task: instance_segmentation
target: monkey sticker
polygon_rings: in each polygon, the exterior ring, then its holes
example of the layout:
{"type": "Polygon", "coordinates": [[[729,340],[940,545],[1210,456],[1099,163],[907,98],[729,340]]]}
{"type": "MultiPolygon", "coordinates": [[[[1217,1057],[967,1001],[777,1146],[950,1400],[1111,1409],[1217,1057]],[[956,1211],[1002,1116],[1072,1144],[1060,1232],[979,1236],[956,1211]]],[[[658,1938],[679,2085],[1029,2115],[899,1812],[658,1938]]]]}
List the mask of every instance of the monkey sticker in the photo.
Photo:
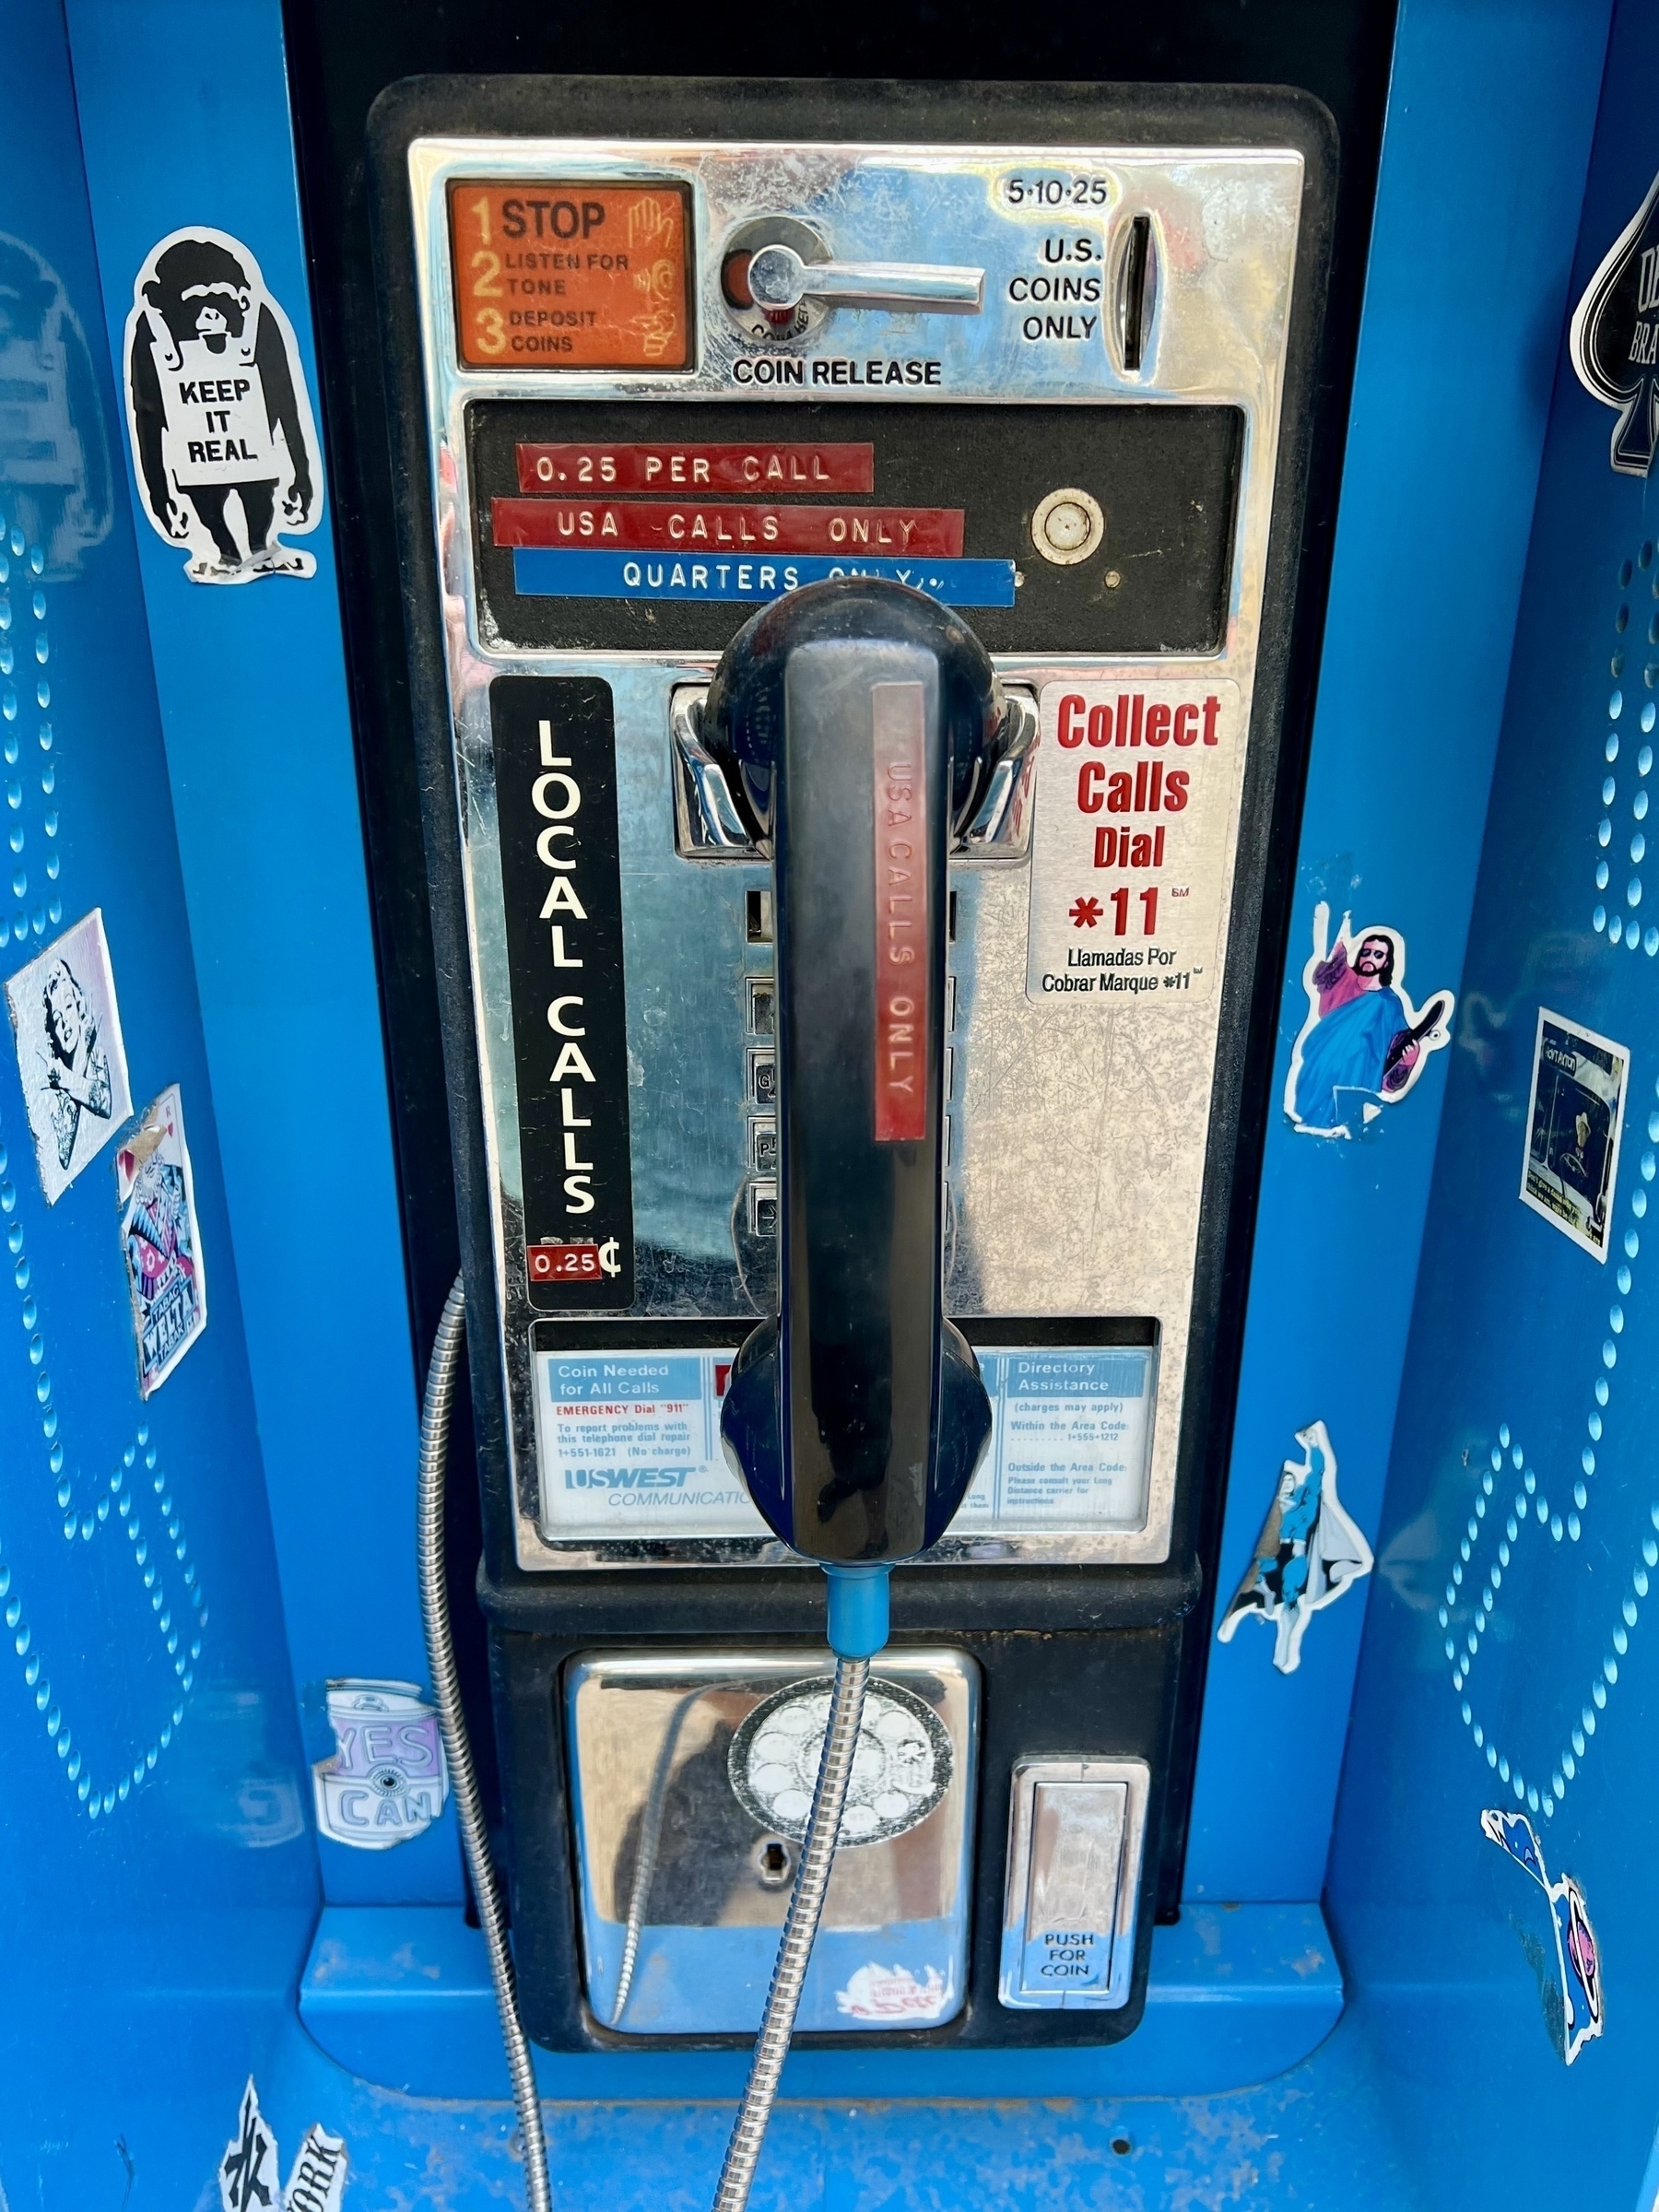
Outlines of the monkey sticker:
{"type": "Polygon", "coordinates": [[[315,573],[315,556],[283,543],[282,531],[303,535],[317,526],[322,508],[321,469],[312,409],[289,319],[266,289],[256,260],[240,241],[200,226],[174,232],[156,245],[138,274],[124,338],[126,401],[135,471],[152,526],[166,539],[190,548],[184,573],[194,582],[233,585],[273,575],[309,577],[315,573]]]}

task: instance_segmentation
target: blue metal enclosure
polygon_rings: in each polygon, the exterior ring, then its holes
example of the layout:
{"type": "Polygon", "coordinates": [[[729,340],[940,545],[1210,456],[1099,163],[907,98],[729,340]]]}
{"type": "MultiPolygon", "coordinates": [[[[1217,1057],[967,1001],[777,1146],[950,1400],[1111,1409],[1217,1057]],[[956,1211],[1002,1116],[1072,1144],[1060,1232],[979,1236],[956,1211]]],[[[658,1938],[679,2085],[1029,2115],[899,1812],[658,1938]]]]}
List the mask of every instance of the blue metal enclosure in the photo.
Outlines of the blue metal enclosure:
{"type": "MultiPolygon", "coordinates": [[[[1659,1909],[1646,1734],[1659,1712],[1647,1602],[1659,1569],[1653,1332],[1642,1292],[1659,1138],[1659,885],[1645,858],[1659,700],[1659,520],[1649,512],[1659,356],[1650,356],[1659,12],[1641,0],[1402,1],[1394,26],[1278,998],[1250,1262],[1227,1285],[1242,1351],[1217,1569],[1197,1604],[1206,1653],[1180,1911],[1154,1930],[1144,2022],[1120,2043],[812,2045],[791,2057],[756,2192],[766,2206],[1589,2206],[1648,2212],[1659,2202],[1659,1909]],[[1333,1137],[1298,1088],[1329,989],[1315,975],[1345,919],[1386,943],[1408,1016],[1444,1005],[1407,1089],[1333,1137]],[[1284,1470],[1318,1483],[1365,1560],[1344,1599],[1286,1628],[1241,1618],[1284,1470]]],[[[213,2206],[250,2079],[288,2177],[310,2128],[344,2143],[353,2207],[515,2204],[524,2183],[488,1973],[450,1807],[403,1794],[395,1848],[352,1848],[343,1691],[428,1687],[415,1565],[414,1469],[424,1320],[383,1025],[398,954],[376,930],[338,550],[362,521],[326,433],[295,569],[205,591],[151,516],[128,415],[135,283],[175,233],[208,230],[253,253],[312,406],[325,410],[281,6],[267,0],[13,0],[0,21],[0,968],[18,1049],[0,1051],[0,1207],[13,1334],[0,1355],[0,1842],[6,1871],[0,2208],[213,2206]],[[180,1349],[145,1348],[159,1242],[134,1206],[170,1160],[187,1196],[192,1314],[180,1349]],[[104,1041],[66,1090],[52,1001],[75,962],[104,1041]]],[[[537,2050],[555,2202],[573,2207],[706,2203],[747,2059],[736,2047],[626,2048],[537,2050]]]]}

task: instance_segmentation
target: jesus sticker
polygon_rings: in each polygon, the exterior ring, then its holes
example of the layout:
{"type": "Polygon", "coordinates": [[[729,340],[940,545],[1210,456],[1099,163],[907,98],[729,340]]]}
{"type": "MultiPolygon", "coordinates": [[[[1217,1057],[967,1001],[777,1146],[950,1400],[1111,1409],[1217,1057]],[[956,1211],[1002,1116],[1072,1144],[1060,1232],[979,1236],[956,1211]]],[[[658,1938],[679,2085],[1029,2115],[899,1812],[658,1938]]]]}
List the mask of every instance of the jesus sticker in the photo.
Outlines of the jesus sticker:
{"type": "Polygon", "coordinates": [[[1450,990],[1437,990],[1420,1011],[1405,992],[1406,940],[1401,931],[1382,924],[1355,929],[1345,912],[1334,945],[1329,938],[1330,909],[1321,900],[1314,912],[1313,950],[1302,975],[1310,1008],[1293,1051],[1284,1098],[1285,1111],[1298,1133],[1330,1137],[1359,1137],[1387,1106],[1397,1104],[1416,1084],[1430,1053],[1448,1042],[1455,996],[1450,990]]]}

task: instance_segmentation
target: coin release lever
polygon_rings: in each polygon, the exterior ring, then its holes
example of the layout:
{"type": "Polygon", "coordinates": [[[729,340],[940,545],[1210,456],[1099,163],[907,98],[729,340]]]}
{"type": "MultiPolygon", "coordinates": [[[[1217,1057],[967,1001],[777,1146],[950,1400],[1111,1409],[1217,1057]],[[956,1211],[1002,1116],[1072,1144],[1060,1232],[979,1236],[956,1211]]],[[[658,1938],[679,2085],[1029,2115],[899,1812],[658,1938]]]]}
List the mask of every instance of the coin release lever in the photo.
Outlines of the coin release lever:
{"type": "Polygon", "coordinates": [[[787,313],[806,298],[837,306],[977,314],[983,305],[984,270],[973,267],[898,263],[808,262],[789,244],[771,242],[757,249],[747,262],[745,282],[754,303],[767,313],[787,313]]]}

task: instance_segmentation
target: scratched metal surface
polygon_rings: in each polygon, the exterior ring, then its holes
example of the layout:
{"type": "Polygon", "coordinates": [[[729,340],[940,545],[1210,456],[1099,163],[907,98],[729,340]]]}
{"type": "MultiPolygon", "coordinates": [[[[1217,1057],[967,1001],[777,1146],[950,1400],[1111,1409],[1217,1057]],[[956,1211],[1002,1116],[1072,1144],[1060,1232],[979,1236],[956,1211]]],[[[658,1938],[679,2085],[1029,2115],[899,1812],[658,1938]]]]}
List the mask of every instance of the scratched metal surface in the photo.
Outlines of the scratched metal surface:
{"type": "MultiPolygon", "coordinates": [[[[1105,346],[1065,362],[1021,341],[1006,291],[1044,217],[1007,207],[997,180],[1024,166],[1017,149],[620,146],[605,142],[425,139],[409,150],[436,529],[441,568],[478,1030],[485,1041],[485,1137],[498,1194],[494,1225],[518,1559],[524,1567],[789,1559],[781,1546],[755,1537],[606,1546],[549,1542],[539,1524],[517,1124],[487,690],[494,672],[604,673],[616,688],[637,1234],[642,1260],[634,1312],[754,1311],[731,1263],[730,1217],[742,1180],[741,888],[765,876],[676,861],[668,777],[668,695],[676,684],[706,680],[710,661],[683,655],[527,653],[478,631],[464,410],[485,397],[754,398],[730,373],[747,343],[718,300],[718,254],[700,252],[700,359],[692,373],[671,381],[589,371],[488,374],[457,370],[444,196],[454,174],[632,176],[659,169],[693,179],[700,241],[721,238],[737,219],[785,205],[828,223],[843,254],[893,259],[931,235],[988,271],[983,314],[926,319],[952,400],[1166,401],[1236,405],[1246,423],[1229,608],[1220,650],[1204,657],[997,656],[999,675],[1039,689],[1046,677],[1117,683],[1149,677],[1237,681],[1246,719],[1255,667],[1302,175],[1300,155],[1271,149],[1043,152],[1104,181],[1105,213],[1149,210],[1163,243],[1163,294],[1144,372],[1125,373],[1105,346]]],[[[1162,1341],[1146,1516],[1139,1528],[1010,1537],[1009,1557],[1156,1561],[1168,1556],[1219,995],[1112,1009],[1031,1004],[1025,993],[1029,870],[996,875],[958,867],[958,1098],[949,1301],[958,1312],[1151,1316],[1162,1341]]],[[[915,318],[856,316],[862,347],[895,357],[917,342],[915,318]]],[[[1231,758],[1218,901],[1227,913],[1244,743],[1231,758]]],[[[1041,756],[1038,757],[1036,836],[1041,837],[1041,756]]]]}

